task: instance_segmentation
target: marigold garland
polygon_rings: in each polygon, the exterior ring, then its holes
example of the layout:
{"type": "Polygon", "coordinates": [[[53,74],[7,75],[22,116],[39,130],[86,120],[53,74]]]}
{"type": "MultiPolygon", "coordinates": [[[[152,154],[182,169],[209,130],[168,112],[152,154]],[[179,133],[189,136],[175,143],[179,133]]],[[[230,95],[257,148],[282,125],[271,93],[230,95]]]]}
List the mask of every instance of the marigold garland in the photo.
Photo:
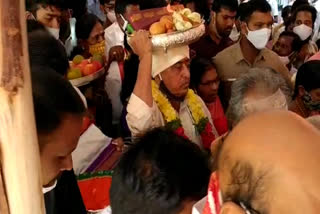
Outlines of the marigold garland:
{"type": "MultiPolygon", "coordinates": [[[[202,106],[193,90],[189,89],[186,96],[187,104],[192,116],[196,130],[200,134],[204,148],[209,149],[211,144],[215,139],[213,132],[212,126],[205,114],[203,110],[202,106]]],[[[181,121],[178,114],[164,94],[159,90],[159,86],[152,80],[152,92],[153,98],[157,104],[164,117],[167,126],[177,134],[185,138],[189,138],[185,134],[182,125],[181,121]]]]}

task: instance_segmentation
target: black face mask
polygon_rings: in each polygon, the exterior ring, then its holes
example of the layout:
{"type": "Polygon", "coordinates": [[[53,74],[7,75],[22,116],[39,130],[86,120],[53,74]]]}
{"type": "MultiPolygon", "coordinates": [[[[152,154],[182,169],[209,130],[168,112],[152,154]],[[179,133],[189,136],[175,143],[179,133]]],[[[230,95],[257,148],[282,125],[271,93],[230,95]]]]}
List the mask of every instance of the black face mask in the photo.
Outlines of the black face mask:
{"type": "Polygon", "coordinates": [[[165,85],[163,81],[161,81],[159,87],[160,91],[166,95],[168,99],[174,101],[179,102],[183,102],[185,98],[185,96],[181,97],[178,97],[172,94],[169,90],[165,85]]]}

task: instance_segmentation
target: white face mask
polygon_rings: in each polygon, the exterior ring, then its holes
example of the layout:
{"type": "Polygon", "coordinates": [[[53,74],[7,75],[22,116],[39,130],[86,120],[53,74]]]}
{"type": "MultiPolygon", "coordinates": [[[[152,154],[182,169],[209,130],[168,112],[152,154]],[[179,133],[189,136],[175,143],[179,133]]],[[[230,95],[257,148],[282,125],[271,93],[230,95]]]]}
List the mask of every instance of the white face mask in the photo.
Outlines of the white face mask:
{"type": "Polygon", "coordinates": [[[122,27],[120,26],[123,30],[123,31],[127,31],[126,30],[128,23],[128,22],[120,13],[120,17],[123,19],[124,23],[122,27]]]}
{"type": "Polygon", "coordinates": [[[113,23],[116,22],[116,16],[114,10],[111,11],[110,11],[107,13],[107,17],[109,20],[110,21],[113,23]]]}
{"type": "Polygon", "coordinates": [[[306,25],[302,24],[293,28],[293,32],[297,34],[300,38],[303,42],[304,41],[311,36],[313,29],[310,27],[306,25]]]}
{"type": "Polygon", "coordinates": [[[247,39],[253,44],[256,49],[261,50],[266,47],[267,43],[268,43],[271,33],[271,29],[267,28],[263,28],[259,30],[254,31],[250,31],[247,27],[248,32],[247,39]]]}
{"type": "Polygon", "coordinates": [[[46,27],[47,31],[57,40],[59,40],[59,34],[60,30],[61,29],[57,28],[46,27]]]}
{"type": "Polygon", "coordinates": [[[240,31],[239,33],[236,27],[234,27],[229,36],[230,39],[235,42],[239,40],[240,35],[240,31]]]}

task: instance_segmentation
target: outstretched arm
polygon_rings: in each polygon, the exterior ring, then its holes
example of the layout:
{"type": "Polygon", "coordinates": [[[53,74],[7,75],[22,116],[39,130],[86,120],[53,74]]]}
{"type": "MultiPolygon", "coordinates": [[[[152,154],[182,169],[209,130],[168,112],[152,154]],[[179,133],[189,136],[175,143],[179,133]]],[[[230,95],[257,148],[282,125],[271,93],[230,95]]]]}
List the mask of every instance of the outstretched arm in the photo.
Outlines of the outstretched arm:
{"type": "Polygon", "coordinates": [[[149,33],[146,31],[139,31],[134,34],[134,35],[130,40],[130,44],[135,54],[139,56],[140,61],[138,74],[136,83],[134,88],[133,93],[138,97],[150,107],[152,107],[153,103],[151,83],[152,58],[152,46],[151,41],[149,37],[149,33]]]}

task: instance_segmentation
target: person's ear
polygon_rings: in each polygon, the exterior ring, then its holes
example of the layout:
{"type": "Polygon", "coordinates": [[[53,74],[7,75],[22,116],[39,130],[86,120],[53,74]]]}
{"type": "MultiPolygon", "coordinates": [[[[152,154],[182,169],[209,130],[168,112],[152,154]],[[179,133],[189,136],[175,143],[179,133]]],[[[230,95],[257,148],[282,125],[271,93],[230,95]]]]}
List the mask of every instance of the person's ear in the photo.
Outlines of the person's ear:
{"type": "Polygon", "coordinates": [[[232,202],[227,202],[223,204],[220,211],[220,214],[246,214],[244,210],[239,206],[236,204],[232,202]]]}
{"type": "Polygon", "coordinates": [[[240,26],[241,32],[242,35],[247,35],[248,33],[247,25],[246,22],[242,21],[241,22],[240,26]]]}
{"type": "Polygon", "coordinates": [[[301,97],[305,95],[305,90],[303,86],[298,86],[298,91],[299,97],[301,97]]]}
{"type": "Polygon", "coordinates": [[[37,22],[36,16],[37,15],[35,15],[31,12],[30,11],[26,11],[25,14],[27,20],[36,20],[37,22]]]}
{"type": "Polygon", "coordinates": [[[213,23],[216,22],[216,18],[217,14],[214,10],[212,13],[212,19],[213,23]]]}

